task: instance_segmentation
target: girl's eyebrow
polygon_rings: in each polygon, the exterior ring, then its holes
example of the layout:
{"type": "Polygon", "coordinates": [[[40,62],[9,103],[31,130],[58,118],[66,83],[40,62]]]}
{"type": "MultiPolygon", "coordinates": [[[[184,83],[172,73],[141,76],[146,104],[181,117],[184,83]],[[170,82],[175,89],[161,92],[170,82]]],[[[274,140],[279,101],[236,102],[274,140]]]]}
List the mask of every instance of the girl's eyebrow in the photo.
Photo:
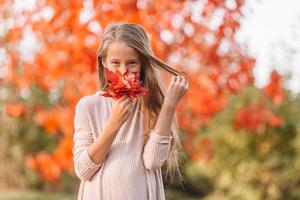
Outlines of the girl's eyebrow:
{"type": "MultiPolygon", "coordinates": [[[[125,61],[138,61],[138,58],[131,58],[127,60],[125,61]]],[[[119,61],[121,59],[115,58],[111,58],[110,61],[119,61]]]]}
{"type": "Polygon", "coordinates": [[[133,59],[128,59],[128,61],[137,61],[139,59],[135,58],[131,58],[133,59]]]}

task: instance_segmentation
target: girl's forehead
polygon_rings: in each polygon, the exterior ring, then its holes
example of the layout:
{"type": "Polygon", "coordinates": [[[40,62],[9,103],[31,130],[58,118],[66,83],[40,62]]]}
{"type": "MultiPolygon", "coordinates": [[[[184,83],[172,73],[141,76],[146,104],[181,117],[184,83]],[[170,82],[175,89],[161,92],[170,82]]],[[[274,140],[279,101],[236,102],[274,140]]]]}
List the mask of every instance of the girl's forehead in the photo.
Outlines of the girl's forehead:
{"type": "Polygon", "coordinates": [[[130,57],[133,58],[138,58],[138,54],[136,50],[132,47],[128,46],[126,43],[122,42],[113,42],[108,46],[107,53],[107,57],[126,58],[130,57]]]}

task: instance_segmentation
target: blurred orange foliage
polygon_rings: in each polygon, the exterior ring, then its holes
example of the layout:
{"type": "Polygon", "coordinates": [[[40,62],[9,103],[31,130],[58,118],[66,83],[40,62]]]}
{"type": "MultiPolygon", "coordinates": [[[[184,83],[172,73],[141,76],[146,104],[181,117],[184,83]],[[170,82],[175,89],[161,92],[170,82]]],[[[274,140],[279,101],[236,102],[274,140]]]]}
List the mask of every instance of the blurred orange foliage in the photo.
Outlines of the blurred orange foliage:
{"type": "Polygon", "coordinates": [[[283,80],[281,76],[275,71],[274,70],[271,74],[271,76],[269,84],[264,88],[263,87],[263,92],[269,97],[272,102],[276,105],[281,104],[285,97],[283,85],[283,80]]]}
{"type": "MultiPolygon", "coordinates": [[[[200,1],[163,1],[159,0],[151,1],[110,1],[96,0],[90,1],[76,0],[72,1],[62,0],[36,1],[36,6],[32,11],[22,12],[12,16],[15,22],[22,17],[25,19],[9,29],[4,39],[7,43],[6,52],[8,59],[7,72],[4,77],[7,82],[20,89],[27,89],[34,84],[47,92],[58,89],[63,100],[56,101],[51,108],[39,108],[34,114],[35,121],[47,130],[49,134],[59,138],[59,144],[53,153],[42,152],[28,158],[28,165],[39,173],[40,177],[52,181],[57,181],[63,171],[72,172],[72,142],[74,111],[75,104],[83,96],[92,94],[98,89],[97,64],[96,54],[104,28],[111,22],[122,21],[137,23],[143,26],[148,33],[155,55],[181,71],[185,71],[190,81],[190,88],[178,109],[180,124],[187,134],[182,142],[194,159],[198,159],[196,148],[189,143],[201,126],[209,123],[212,118],[226,106],[229,95],[239,92],[244,86],[253,84],[253,77],[252,70],[256,60],[247,55],[234,40],[235,33],[239,29],[242,16],[241,10],[244,0],[236,0],[235,8],[228,8],[224,1],[210,0],[200,5],[200,1]],[[32,29],[34,34],[41,48],[34,54],[34,59],[30,61],[21,59],[20,53],[14,45],[22,40],[25,28],[32,29]],[[223,13],[223,19],[219,25],[212,27],[211,21],[220,9],[223,13]]],[[[258,130],[261,123],[273,126],[281,125],[280,119],[269,111],[257,105],[252,105],[241,110],[237,115],[235,122],[236,127],[245,127],[252,130],[258,130]],[[245,117],[246,113],[250,113],[250,117],[245,117]],[[257,120],[256,113],[260,113],[257,120]]],[[[281,90],[277,88],[281,83],[277,75],[272,74],[272,84],[265,89],[265,93],[275,102],[280,102],[282,98],[281,90]]],[[[23,103],[17,105],[7,104],[7,114],[18,118],[26,113],[23,103]]],[[[208,148],[206,159],[210,159],[213,154],[209,142],[205,140],[199,144],[203,149],[208,148]]]]}
{"type": "Polygon", "coordinates": [[[249,131],[253,131],[259,133],[264,133],[265,130],[267,126],[272,127],[277,127],[282,125],[283,121],[281,117],[275,114],[262,103],[254,103],[256,104],[251,104],[244,107],[237,112],[234,119],[234,127],[237,129],[243,128],[249,131]]]}

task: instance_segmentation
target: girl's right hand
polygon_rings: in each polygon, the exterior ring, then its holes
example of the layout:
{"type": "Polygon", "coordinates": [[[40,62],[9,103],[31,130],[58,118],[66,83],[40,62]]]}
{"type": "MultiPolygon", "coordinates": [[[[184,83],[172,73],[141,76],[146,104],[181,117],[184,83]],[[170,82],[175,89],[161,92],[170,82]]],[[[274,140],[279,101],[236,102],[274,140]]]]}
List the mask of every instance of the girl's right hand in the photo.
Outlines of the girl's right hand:
{"type": "Polygon", "coordinates": [[[126,121],[129,117],[131,112],[131,108],[133,103],[132,99],[129,96],[125,95],[124,95],[113,104],[110,119],[112,124],[117,127],[121,127],[126,121]]]}
{"type": "Polygon", "coordinates": [[[168,87],[166,91],[164,102],[164,104],[168,104],[166,105],[173,107],[171,108],[176,108],[176,107],[187,91],[189,87],[189,83],[186,77],[180,75],[176,76],[173,76],[168,87]]]}

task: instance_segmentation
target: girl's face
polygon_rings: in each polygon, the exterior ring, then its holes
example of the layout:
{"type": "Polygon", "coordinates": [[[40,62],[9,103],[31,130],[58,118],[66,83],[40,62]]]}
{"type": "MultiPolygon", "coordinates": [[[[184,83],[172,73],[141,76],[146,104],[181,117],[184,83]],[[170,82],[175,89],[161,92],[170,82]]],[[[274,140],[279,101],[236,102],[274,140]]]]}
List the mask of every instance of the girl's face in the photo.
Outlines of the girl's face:
{"type": "Polygon", "coordinates": [[[116,72],[117,70],[122,74],[124,74],[127,70],[127,69],[131,72],[138,72],[140,75],[141,69],[141,64],[138,53],[137,53],[135,49],[127,45],[126,43],[122,42],[114,42],[108,46],[106,57],[102,61],[103,66],[111,71],[116,72]]]}

